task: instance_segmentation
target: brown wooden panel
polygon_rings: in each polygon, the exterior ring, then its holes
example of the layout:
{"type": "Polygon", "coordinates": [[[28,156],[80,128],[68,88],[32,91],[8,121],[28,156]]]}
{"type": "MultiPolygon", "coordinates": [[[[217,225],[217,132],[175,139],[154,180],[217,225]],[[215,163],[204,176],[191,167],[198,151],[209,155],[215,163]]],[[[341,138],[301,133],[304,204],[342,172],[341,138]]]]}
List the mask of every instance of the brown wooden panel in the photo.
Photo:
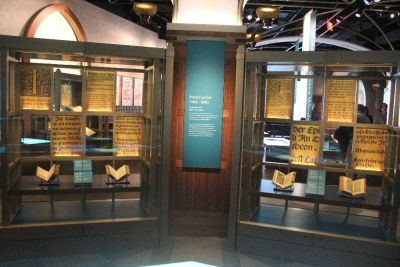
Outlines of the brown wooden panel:
{"type": "Polygon", "coordinates": [[[230,177],[231,162],[234,104],[235,76],[236,64],[235,60],[236,56],[236,45],[227,45],[225,49],[225,67],[223,108],[224,112],[223,121],[221,155],[221,169],[216,171],[211,171],[199,169],[184,169],[180,163],[182,162],[183,144],[183,123],[184,109],[186,57],[186,45],[183,43],[175,43],[175,61],[174,66],[173,89],[172,128],[171,128],[170,189],[170,211],[179,210],[209,212],[218,212],[228,215],[229,205],[230,177]]]}

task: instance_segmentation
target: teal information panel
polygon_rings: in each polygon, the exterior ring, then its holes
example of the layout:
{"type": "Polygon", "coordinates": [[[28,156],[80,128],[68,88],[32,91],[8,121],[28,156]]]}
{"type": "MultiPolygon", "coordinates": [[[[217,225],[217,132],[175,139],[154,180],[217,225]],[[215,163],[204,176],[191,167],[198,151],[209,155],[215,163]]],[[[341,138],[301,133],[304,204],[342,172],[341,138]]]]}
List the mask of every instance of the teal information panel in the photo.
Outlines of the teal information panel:
{"type": "Polygon", "coordinates": [[[220,169],[221,153],[222,123],[223,105],[223,96],[224,74],[225,42],[197,41],[187,41],[186,71],[186,85],[185,102],[184,125],[183,167],[190,168],[220,169]]]}

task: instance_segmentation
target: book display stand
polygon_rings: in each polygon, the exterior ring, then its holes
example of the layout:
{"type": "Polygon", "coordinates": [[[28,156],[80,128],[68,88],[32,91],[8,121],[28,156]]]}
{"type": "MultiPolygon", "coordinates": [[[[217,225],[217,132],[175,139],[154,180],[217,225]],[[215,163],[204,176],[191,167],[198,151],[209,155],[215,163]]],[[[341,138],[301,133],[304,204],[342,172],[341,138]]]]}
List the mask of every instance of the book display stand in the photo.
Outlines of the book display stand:
{"type": "Polygon", "coordinates": [[[280,187],[276,187],[272,190],[282,192],[287,192],[292,193],[294,190],[294,186],[292,186],[292,187],[284,189],[278,188],[280,187]]]}
{"type": "Polygon", "coordinates": [[[46,182],[42,180],[37,184],[40,186],[59,186],[59,177],[57,174],[56,176],[52,181],[48,182],[46,182]]]}
{"type": "Polygon", "coordinates": [[[123,178],[117,181],[116,181],[111,177],[108,175],[107,174],[106,184],[109,185],[117,186],[122,185],[128,185],[130,184],[129,177],[129,176],[123,178]]]}
{"type": "Polygon", "coordinates": [[[245,54],[246,73],[243,102],[235,106],[235,116],[241,116],[243,124],[236,129],[239,134],[234,137],[234,151],[239,150],[238,162],[233,162],[232,177],[240,176],[239,210],[236,222],[236,246],[240,251],[260,254],[264,256],[289,258],[319,265],[323,257],[307,257],[312,250],[314,255],[329,255],[335,250],[335,265],[347,264],[347,253],[363,255],[371,259],[386,258],[389,265],[392,261],[400,261],[399,246],[396,239],[399,202],[399,186],[398,165],[400,131],[399,127],[399,86],[393,86],[393,82],[399,83],[399,79],[390,67],[400,64],[399,57],[395,61],[387,61],[398,53],[377,53],[372,57],[362,52],[274,52],[253,51],[245,54]],[[380,102],[390,102],[385,124],[373,124],[361,119],[363,106],[368,106],[370,112],[376,116],[380,102]],[[296,172],[296,180],[293,187],[281,190],[289,185],[282,177],[291,172],[296,172]],[[381,88],[388,88],[379,92],[367,89],[373,83],[379,83],[381,88]],[[343,196],[344,190],[360,197],[343,196]],[[275,174],[278,170],[283,176],[278,179],[278,186],[275,174]],[[273,252],[268,251],[267,247],[274,247],[273,252]],[[376,82],[372,77],[381,77],[376,82]],[[326,162],[341,162],[332,165],[326,162]],[[344,176],[349,177],[340,183],[344,176]]]}
{"type": "Polygon", "coordinates": [[[97,238],[101,240],[106,233],[126,236],[138,243],[143,239],[147,245],[157,245],[159,241],[159,215],[160,169],[155,166],[161,165],[162,133],[160,125],[163,119],[162,100],[163,83],[161,79],[165,55],[165,49],[13,37],[0,35],[2,77],[1,84],[1,130],[0,147],[4,148],[1,158],[1,222],[5,227],[0,229],[0,236],[9,236],[7,240],[54,239],[54,233],[63,237],[97,238]],[[104,169],[105,164],[113,166],[129,166],[131,173],[117,182],[108,177],[104,169]],[[59,170],[53,175],[53,162],[59,164],[59,170]],[[11,234],[7,226],[13,226],[11,234]]]}

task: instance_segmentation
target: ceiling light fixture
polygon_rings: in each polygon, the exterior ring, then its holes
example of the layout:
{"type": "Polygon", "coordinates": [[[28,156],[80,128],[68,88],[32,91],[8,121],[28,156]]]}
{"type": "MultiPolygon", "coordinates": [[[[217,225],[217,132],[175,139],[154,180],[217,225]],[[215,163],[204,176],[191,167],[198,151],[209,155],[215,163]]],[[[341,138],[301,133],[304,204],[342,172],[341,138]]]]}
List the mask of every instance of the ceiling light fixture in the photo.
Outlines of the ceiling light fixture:
{"type": "Polygon", "coordinates": [[[263,24],[263,28],[271,28],[272,24],[273,21],[278,18],[279,12],[280,11],[279,7],[267,6],[262,6],[264,7],[259,7],[256,9],[256,13],[258,17],[262,20],[263,24]]]}
{"type": "Polygon", "coordinates": [[[149,24],[150,22],[150,18],[157,13],[157,5],[150,3],[146,2],[142,2],[140,3],[134,3],[133,5],[133,9],[136,15],[138,15],[140,18],[140,22],[143,24],[149,24]]]}
{"type": "Polygon", "coordinates": [[[357,18],[361,18],[363,11],[362,9],[357,9],[355,13],[355,15],[357,18]]]}

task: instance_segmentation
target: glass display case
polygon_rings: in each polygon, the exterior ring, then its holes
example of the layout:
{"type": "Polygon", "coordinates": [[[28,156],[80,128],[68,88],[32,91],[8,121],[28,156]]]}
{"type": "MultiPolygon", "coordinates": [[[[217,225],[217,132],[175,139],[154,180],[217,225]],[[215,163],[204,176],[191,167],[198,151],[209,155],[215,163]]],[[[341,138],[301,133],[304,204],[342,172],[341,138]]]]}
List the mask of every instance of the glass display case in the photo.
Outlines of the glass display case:
{"type": "Polygon", "coordinates": [[[398,259],[396,233],[399,198],[398,166],[399,144],[398,114],[399,108],[398,53],[374,52],[285,52],[251,52],[246,54],[246,75],[244,88],[239,207],[237,238],[238,249],[255,253],[286,257],[317,264],[324,258],[319,256],[310,257],[310,251],[324,250],[323,255],[345,261],[345,253],[356,252],[362,255],[387,257],[389,261],[398,259]],[[301,256],[295,248],[295,243],[306,252],[301,256]],[[266,252],[266,246],[276,246],[272,252],[266,252]],[[297,252],[286,251],[292,246],[297,252]]]}
{"type": "Polygon", "coordinates": [[[67,224],[88,224],[101,221],[108,224],[116,231],[119,223],[132,223],[131,232],[143,228],[143,234],[147,233],[154,242],[158,242],[160,205],[159,201],[162,130],[162,109],[163,87],[161,76],[164,71],[165,50],[161,49],[101,44],[43,40],[0,36],[2,47],[1,127],[2,131],[1,147],[5,148],[1,159],[2,219],[3,226],[26,227],[37,224],[47,226],[67,224]]]}

